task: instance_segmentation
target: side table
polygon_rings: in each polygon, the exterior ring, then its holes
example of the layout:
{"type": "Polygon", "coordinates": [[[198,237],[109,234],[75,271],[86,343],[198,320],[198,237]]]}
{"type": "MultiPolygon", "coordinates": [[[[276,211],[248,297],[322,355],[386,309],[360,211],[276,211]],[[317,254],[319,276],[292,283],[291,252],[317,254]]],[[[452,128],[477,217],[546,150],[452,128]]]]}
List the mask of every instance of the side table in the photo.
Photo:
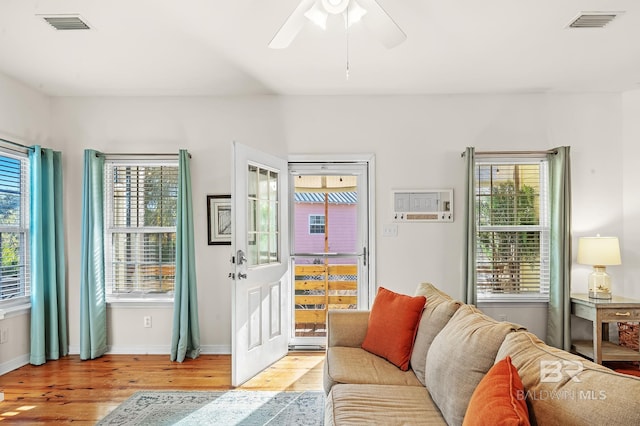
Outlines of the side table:
{"type": "Polygon", "coordinates": [[[572,294],[570,298],[571,302],[571,313],[577,317],[593,321],[593,341],[583,340],[572,341],[572,351],[591,359],[596,363],[601,364],[605,361],[640,361],[640,352],[609,342],[609,323],[623,321],[640,322],[640,300],[633,299],[617,296],[613,296],[611,300],[589,298],[587,294],[572,294]]]}

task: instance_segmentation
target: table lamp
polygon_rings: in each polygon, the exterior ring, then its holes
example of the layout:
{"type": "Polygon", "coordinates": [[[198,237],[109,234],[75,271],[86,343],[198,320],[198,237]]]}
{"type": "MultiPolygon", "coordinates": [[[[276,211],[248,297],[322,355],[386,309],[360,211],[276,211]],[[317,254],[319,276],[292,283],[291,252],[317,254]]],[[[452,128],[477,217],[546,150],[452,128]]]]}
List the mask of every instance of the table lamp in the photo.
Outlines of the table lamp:
{"type": "Polygon", "coordinates": [[[592,265],[593,269],[588,279],[589,297],[597,299],[611,299],[612,295],[611,290],[611,279],[606,270],[606,265],[617,265],[621,264],[621,260],[618,237],[603,237],[599,236],[593,237],[579,237],[578,246],[577,263],[581,264],[592,265]]]}

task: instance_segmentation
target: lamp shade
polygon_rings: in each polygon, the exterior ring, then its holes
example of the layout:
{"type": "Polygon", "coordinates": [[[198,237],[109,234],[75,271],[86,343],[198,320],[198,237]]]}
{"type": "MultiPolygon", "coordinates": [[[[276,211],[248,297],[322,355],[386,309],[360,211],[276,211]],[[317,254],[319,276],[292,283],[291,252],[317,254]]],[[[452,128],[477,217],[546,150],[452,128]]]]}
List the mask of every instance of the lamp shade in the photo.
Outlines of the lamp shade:
{"type": "Polygon", "coordinates": [[[621,264],[621,258],[620,254],[619,241],[617,237],[583,237],[579,239],[578,243],[577,264],[598,265],[604,266],[609,265],[617,265],[621,264]]]}

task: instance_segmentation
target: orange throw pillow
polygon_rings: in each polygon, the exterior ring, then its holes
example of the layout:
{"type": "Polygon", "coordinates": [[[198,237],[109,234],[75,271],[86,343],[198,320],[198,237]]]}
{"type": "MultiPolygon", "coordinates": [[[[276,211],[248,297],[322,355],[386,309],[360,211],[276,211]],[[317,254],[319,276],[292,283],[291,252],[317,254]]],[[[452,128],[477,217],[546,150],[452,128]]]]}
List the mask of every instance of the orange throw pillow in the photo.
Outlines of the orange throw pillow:
{"type": "Polygon", "coordinates": [[[517,370],[512,364],[509,355],[506,358],[498,362],[490,369],[477,386],[473,393],[463,421],[463,426],[472,426],[489,425],[493,426],[530,425],[524,387],[517,370]]]}
{"type": "Polygon", "coordinates": [[[427,299],[423,296],[413,297],[396,293],[380,287],[371,310],[368,325],[367,333],[362,345],[363,349],[386,359],[404,371],[408,370],[415,337],[421,315],[427,299]]]}

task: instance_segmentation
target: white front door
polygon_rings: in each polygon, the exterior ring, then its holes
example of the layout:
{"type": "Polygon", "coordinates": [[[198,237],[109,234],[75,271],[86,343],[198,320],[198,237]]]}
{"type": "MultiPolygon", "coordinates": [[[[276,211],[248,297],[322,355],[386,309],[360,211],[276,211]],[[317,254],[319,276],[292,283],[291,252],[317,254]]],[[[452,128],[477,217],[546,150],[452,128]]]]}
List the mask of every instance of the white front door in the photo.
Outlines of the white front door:
{"type": "Polygon", "coordinates": [[[234,264],[232,298],[232,385],[237,387],[287,354],[288,349],[290,306],[288,214],[288,184],[287,161],[255,150],[235,142],[233,146],[234,168],[232,191],[232,243],[234,264]]]}

